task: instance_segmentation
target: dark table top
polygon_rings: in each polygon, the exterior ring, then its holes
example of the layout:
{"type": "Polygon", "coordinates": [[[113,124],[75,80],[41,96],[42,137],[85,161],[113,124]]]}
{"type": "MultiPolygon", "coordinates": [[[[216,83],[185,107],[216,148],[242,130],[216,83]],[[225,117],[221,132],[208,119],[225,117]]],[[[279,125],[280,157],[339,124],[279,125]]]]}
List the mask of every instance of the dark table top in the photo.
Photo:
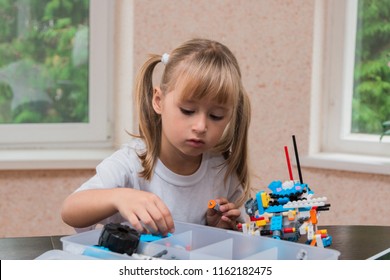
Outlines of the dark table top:
{"type": "Polygon", "coordinates": [[[0,238],[0,260],[31,260],[36,258],[46,252],[53,249],[62,250],[62,243],[59,239],[63,236],[44,236],[40,237],[26,237],[4,238],[0,238]]]}
{"type": "Polygon", "coordinates": [[[328,229],[328,233],[332,236],[333,240],[332,244],[330,248],[337,250],[341,253],[339,259],[350,260],[361,260],[366,259],[390,247],[390,226],[322,226],[318,228],[324,228],[328,229]]]}
{"type": "MultiPolygon", "coordinates": [[[[329,234],[333,239],[333,243],[329,248],[337,250],[341,253],[339,259],[346,260],[364,260],[390,247],[390,227],[382,226],[319,226],[320,229],[327,229],[329,234]]],[[[62,248],[61,236],[46,236],[42,237],[28,237],[6,238],[0,238],[0,259],[5,260],[34,259],[46,252],[54,249],[61,250],[62,248]]]]}

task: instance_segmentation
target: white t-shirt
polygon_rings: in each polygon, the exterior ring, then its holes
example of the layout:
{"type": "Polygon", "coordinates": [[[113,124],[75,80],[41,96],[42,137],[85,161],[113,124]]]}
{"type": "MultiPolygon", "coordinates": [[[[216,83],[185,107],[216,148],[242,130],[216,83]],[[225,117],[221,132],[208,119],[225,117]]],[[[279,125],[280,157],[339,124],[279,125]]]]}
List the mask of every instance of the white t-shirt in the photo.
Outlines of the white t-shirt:
{"type": "MultiPolygon", "coordinates": [[[[175,221],[202,224],[206,224],[206,214],[208,201],[215,198],[226,197],[229,201],[234,202],[244,192],[236,176],[231,176],[224,182],[226,167],[222,156],[212,156],[207,153],[203,154],[201,165],[194,174],[186,176],[179,175],[171,171],[159,160],[157,161],[151,181],[147,181],[139,176],[142,166],[137,154],[145,150],[145,146],[143,141],[139,139],[134,139],[112,155],[101,162],[96,169],[96,175],[79,187],[76,191],[91,189],[130,188],[151,192],[159,196],[169,209],[175,221]]],[[[125,221],[119,213],[100,222],[104,224],[111,222],[123,222],[125,221]]],[[[78,231],[89,230],[95,226],[83,229],[78,229],[78,231]]]]}

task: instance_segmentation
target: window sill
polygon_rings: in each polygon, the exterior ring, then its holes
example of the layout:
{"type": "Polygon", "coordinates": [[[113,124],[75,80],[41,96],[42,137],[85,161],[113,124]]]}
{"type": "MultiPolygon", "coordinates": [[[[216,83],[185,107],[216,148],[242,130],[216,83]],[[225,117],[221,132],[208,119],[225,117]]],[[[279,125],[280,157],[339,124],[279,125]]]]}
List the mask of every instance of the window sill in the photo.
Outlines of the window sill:
{"type": "Polygon", "coordinates": [[[38,149],[34,150],[0,150],[0,170],[21,170],[54,169],[93,169],[105,158],[112,154],[115,150],[107,148],[97,148],[93,149],[54,149],[42,150],[38,149]]]}
{"type": "Polygon", "coordinates": [[[311,167],[327,169],[339,170],[357,172],[377,174],[390,175],[390,157],[380,157],[357,155],[337,153],[317,153],[302,157],[300,161],[301,166],[306,167],[311,167]]]}

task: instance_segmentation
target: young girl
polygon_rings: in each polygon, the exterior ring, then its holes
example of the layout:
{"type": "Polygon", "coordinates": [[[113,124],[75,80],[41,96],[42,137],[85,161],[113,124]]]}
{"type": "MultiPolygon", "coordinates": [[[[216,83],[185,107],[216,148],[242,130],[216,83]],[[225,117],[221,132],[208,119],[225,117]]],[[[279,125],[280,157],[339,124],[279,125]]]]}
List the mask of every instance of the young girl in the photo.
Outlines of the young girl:
{"type": "Polygon", "coordinates": [[[169,54],[159,55],[151,55],[141,69],[136,81],[136,97],[139,114],[139,136],[99,164],[96,169],[96,174],[65,200],[62,209],[62,217],[65,222],[78,230],[92,229],[96,223],[120,222],[127,221],[137,230],[165,234],[174,231],[174,221],[180,221],[234,229],[241,213],[239,209],[250,195],[247,147],[247,137],[250,118],[250,105],[248,96],[242,85],[240,70],[236,59],[227,47],[218,42],[204,39],[194,39],[184,43],[169,54]],[[161,61],[165,66],[160,86],[153,87],[152,78],[154,69],[161,61]],[[215,199],[219,206],[218,210],[208,209],[207,204],[210,199],[215,199]]]}

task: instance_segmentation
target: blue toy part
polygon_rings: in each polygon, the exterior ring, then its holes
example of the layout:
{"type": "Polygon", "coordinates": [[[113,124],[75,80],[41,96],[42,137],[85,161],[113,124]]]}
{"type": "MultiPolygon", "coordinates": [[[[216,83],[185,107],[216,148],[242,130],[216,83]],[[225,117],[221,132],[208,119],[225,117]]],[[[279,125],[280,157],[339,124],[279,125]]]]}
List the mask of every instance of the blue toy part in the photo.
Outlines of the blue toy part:
{"type": "Polygon", "coordinates": [[[91,257],[99,259],[112,259],[112,260],[120,258],[118,255],[121,255],[119,254],[115,255],[114,253],[107,248],[102,246],[97,245],[93,245],[93,246],[86,247],[82,255],[91,257]]]}
{"type": "Polygon", "coordinates": [[[151,242],[163,239],[164,238],[172,236],[171,232],[170,234],[169,232],[167,236],[163,236],[160,234],[156,235],[150,234],[141,234],[140,241],[143,242],[151,242]]]}
{"type": "Polygon", "coordinates": [[[294,210],[294,208],[283,208],[283,205],[279,205],[275,206],[269,206],[266,210],[265,212],[270,213],[278,213],[285,212],[289,210],[294,210]]]}
{"type": "Polygon", "coordinates": [[[282,238],[283,220],[283,216],[273,216],[271,220],[270,229],[272,232],[272,237],[275,239],[280,239],[282,238]]]}
{"type": "Polygon", "coordinates": [[[275,195],[282,196],[286,196],[293,195],[301,193],[305,190],[310,194],[314,194],[314,192],[308,188],[308,185],[304,183],[302,184],[298,182],[295,182],[293,187],[287,189],[283,189],[283,185],[281,181],[279,179],[278,181],[274,181],[270,183],[268,187],[272,192],[275,195]]]}
{"type": "Polygon", "coordinates": [[[278,181],[274,181],[270,183],[268,187],[273,193],[277,193],[281,191],[282,189],[282,183],[279,179],[278,181]]]}
{"type": "Polygon", "coordinates": [[[273,217],[272,217],[270,226],[270,230],[273,231],[278,230],[282,230],[283,226],[283,216],[275,216],[273,217]]]}
{"type": "Polygon", "coordinates": [[[258,206],[258,212],[261,216],[265,211],[262,203],[261,195],[263,192],[264,191],[260,191],[256,193],[256,199],[258,206]]]}
{"type": "Polygon", "coordinates": [[[332,236],[328,236],[322,239],[324,247],[329,247],[332,243],[332,236]]]}
{"type": "Polygon", "coordinates": [[[287,203],[291,200],[289,198],[285,197],[281,198],[279,198],[278,197],[277,202],[282,205],[287,203]]]}

